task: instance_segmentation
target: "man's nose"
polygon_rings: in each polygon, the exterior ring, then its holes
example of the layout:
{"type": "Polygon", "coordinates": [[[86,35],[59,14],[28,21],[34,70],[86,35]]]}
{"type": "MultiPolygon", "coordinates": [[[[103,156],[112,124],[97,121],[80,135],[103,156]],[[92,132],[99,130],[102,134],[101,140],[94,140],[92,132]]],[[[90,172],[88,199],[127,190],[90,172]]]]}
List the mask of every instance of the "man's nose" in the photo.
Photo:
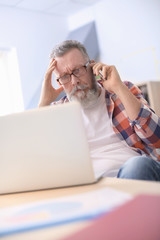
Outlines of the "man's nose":
{"type": "Polygon", "coordinates": [[[71,81],[73,86],[77,85],[78,83],[79,85],[80,80],[79,82],[79,78],[78,78],[72,74],[71,77],[71,81]]]}

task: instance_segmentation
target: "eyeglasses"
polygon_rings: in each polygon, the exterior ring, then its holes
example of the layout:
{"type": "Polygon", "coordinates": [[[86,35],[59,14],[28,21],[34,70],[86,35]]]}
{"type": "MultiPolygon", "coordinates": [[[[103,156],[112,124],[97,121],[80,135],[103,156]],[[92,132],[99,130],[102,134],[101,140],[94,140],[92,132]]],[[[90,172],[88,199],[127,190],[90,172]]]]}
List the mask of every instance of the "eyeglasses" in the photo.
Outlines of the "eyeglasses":
{"type": "Polygon", "coordinates": [[[71,75],[73,75],[78,78],[84,75],[85,75],[85,74],[87,71],[87,67],[89,64],[89,60],[85,65],[73,70],[71,74],[67,74],[61,77],[56,79],[61,85],[65,85],[67,83],[71,81],[71,75]]]}

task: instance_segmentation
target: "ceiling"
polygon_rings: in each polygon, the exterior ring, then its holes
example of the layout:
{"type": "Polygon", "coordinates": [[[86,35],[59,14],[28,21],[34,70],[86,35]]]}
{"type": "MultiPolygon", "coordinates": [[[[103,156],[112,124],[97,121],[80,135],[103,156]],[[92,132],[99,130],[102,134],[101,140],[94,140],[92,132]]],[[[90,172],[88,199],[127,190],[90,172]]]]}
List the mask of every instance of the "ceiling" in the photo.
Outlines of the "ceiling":
{"type": "Polygon", "coordinates": [[[95,4],[101,1],[99,0],[0,0],[0,7],[4,6],[16,9],[22,9],[32,11],[37,11],[46,14],[48,14],[53,15],[51,14],[57,15],[68,16],[74,14],[79,11],[94,5],[95,4]]]}

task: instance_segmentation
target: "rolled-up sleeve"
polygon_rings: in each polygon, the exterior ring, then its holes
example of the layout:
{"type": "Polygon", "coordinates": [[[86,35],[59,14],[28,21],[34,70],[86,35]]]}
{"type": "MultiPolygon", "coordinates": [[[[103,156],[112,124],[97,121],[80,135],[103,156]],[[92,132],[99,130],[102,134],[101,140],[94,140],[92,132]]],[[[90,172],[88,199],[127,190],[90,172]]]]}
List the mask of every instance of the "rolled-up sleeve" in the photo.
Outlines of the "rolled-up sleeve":
{"type": "Polygon", "coordinates": [[[147,106],[142,103],[141,104],[141,108],[137,118],[136,119],[132,121],[129,118],[130,124],[134,129],[136,133],[140,138],[140,139],[148,145],[151,145],[155,147],[156,148],[160,148],[160,118],[147,106]]]}

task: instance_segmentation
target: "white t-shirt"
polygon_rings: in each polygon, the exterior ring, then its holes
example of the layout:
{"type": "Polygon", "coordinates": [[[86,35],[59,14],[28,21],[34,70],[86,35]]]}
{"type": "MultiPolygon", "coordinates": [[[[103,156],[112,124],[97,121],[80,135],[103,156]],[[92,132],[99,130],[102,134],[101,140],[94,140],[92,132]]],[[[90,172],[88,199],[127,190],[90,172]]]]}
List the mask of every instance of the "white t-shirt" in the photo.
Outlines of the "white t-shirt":
{"type": "Polygon", "coordinates": [[[133,150],[126,144],[119,139],[115,133],[112,127],[112,123],[108,115],[105,99],[105,92],[104,88],[101,88],[101,93],[98,99],[93,105],[86,109],[82,109],[82,114],[87,135],[89,146],[91,158],[93,161],[93,165],[96,172],[105,170],[106,172],[105,176],[116,177],[118,173],[120,167],[130,158],[134,156],[139,156],[139,154],[133,150]]]}

